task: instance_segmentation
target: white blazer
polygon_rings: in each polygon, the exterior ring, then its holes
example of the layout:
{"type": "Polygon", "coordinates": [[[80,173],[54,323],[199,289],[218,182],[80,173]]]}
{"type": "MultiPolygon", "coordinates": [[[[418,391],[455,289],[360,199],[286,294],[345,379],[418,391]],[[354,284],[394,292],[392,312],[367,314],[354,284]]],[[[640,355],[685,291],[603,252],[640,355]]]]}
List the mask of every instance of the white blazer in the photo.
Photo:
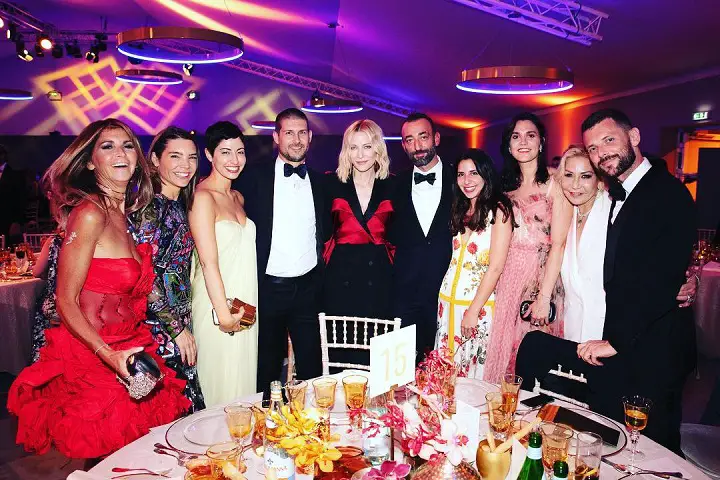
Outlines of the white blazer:
{"type": "Polygon", "coordinates": [[[577,342],[602,339],[606,308],[603,281],[603,268],[606,245],[607,227],[611,204],[611,200],[607,191],[601,190],[598,194],[586,222],[578,245],[577,238],[577,222],[578,208],[574,208],[573,219],[568,234],[561,270],[562,281],[565,288],[565,309],[564,318],[565,338],[577,342]]]}

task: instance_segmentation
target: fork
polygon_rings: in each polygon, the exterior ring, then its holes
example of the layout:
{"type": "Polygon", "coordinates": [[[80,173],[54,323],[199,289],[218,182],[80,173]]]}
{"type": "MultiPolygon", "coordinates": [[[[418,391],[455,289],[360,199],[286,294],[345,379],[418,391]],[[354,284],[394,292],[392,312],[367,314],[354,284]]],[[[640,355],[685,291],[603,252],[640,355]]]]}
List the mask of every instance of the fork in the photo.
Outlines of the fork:
{"type": "MultiPolygon", "coordinates": [[[[683,479],[684,478],[681,472],[665,472],[655,471],[643,469],[638,467],[636,473],[642,473],[651,474],[663,478],[667,479],[671,477],[683,479]]],[[[609,460],[603,456],[602,461],[614,468],[617,472],[626,473],[632,475],[630,471],[628,466],[624,464],[615,463],[609,460]]]]}
{"type": "MultiPolygon", "coordinates": [[[[147,474],[154,475],[167,478],[169,473],[172,472],[172,468],[168,469],[155,471],[143,468],[134,468],[114,467],[111,471],[115,473],[122,473],[139,472],[139,474],[147,474]]],[[[112,478],[117,478],[116,476],[112,478]]]]}

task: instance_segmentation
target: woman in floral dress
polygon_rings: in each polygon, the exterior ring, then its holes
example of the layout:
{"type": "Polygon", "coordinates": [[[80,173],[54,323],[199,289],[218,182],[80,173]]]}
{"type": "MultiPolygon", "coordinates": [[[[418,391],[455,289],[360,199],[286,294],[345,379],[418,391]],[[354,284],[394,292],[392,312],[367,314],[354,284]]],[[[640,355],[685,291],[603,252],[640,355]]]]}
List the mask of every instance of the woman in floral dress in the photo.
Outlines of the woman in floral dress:
{"type": "Polygon", "coordinates": [[[57,273],[57,262],[64,235],[60,232],[48,238],[43,245],[32,271],[34,278],[45,278],[46,282],[42,293],[37,301],[32,330],[32,363],[40,359],[39,351],[46,343],[45,329],[60,325],[60,319],[57,313],[55,296],[57,273]]]}
{"type": "Polygon", "coordinates": [[[187,212],[191,204],[196,178],[198,151],[190,133],[177,127],[169,127],[157,135],[151,145],[148,159],[151,163],[151,177],[155,191],[154,199],[147,207],[132,216],[132,231],[138,243],[151,243],[153,251],[153,263],[156,276],[153,289],[148,298],[147,322],[158,347],[156,353],[165,360],[166,365],[177,373],[177,377],[187,381],[184,394],[193,403],[189,413],[206,408],[198,379],[196,365],[197,351],[193,334],[191,320],[190,258],[195,245],[189,227],[187,212]]]}
{"type": "Polygon", "coordinates": [[[488,351],[494,312],[494,290],[504,266],[512,234],[513,222],[512,206],[501,190],[499,180],[490,157],[483,150],[471,149],[463,155],[457,165],[451,223],[453,235],[453,255],[440,289],[438,312],[438,330],[436,338],[436,348],[445,345],[452,351],[461,377],[482,378],[488,351]]]}

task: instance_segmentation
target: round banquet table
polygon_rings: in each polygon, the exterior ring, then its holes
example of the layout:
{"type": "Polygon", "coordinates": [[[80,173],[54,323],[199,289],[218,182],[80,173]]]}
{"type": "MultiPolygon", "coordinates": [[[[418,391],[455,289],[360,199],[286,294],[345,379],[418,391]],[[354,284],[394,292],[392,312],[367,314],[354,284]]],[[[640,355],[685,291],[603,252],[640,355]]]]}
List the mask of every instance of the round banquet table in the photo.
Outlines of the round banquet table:
{"type": "Polygon", "coordinates": [[[0,339],[2,339],[3,347],[0,351],[0,372],[8,372],[14,375],[18,375],[22,369],[30,364],[32,344],[32,327],[35,311],[36,300],[41,293],[44,284],[44,280],[33,278],[10,281],[0,281],[0,339]]]}
{"type": "MultiPolygon", "coordinates": [[[[120,479],[120,474],[112,471],[113,467],[132,468],[144,468],[154,471],[172,470],[167,474],[171,479],[179,480],[183,478],[186,471],[184,467],[179,466],[176,460],[170,456],[153,453],[155,443],[165,443],[167,430],[174,424],[168,424],[154,429],[148,434],[107,457],[87,473],[78,471],[69,476],[67,480],[97,480],[113,478],[120,479]]],[[[660,471],[681,471],[685,479],[699,480],[710,478],[693,465],[645,436],[641,436],[638,446],[639,450],[645,453],[646,458],[637,465],[645,469],[660,471]]],[[[497,386],[478,380],[464,379],[463,385],[456,387],[458,399],[462,400],[463,395],[458,389],[463,388],[472,389],[474,398],[482,391],[500,391],[497,386]]],[[[262,459],[256,457],[251,450],[246,453],[248,468],[245,474],[249,480],[259,480],[265,477],[258,472],[262,459]]],[[[336,390],[336,403],[331,415],[331,423],[335,424],[337,418],[344,418],[344,395],[341,387],[336,390]]],[[[181,421],[186,423],[193,417],[201,418],[218,415],[219,428],[224,428],[224,420],[221,408],[216,407],[193,415],[181,421]]],[[[615,480],[625,475],[603,462],[601,465],[600,476],[603,480],[615,480]]],[[[332,428],[333,433],[341,433],[340,445],[359,444],[360,439],[356,436],[354,441],[348,438],[346,432],[347,426],[332,428]]],[[[629,464],[629,451],[626,449],[609,458],[615,463],[629,464]]],[[[483,438],[488,428],[487,415],[480,417],[480,437],[483,438]]],[[[255,402],[261,400],[261,394],[254,394],[237,400],[247,402],[255,402]]],[[[345,371],[331,376],[339,380],[347,375],[367,372],[345,371]]],[[[309,405],[312,401],[312,388],[309,382],[306,400],[309,405]]],[[[535,395],[524,391],[520,395],[520,400],[535,395]]],[[[558,405],[569,406],[566,402],[555,401],[558,405]]],[[[514,480],[511,473],[506,480],[514,480]]],[[[130,480],[141,477],[126,477],[130,480]]],[[[621,424],[616,423],[620,428],[625,429],[621,424]]],[[[523,451],[521,461],[526,455],[523,451]]]]}
{"type": "Polygon", "coordinates": [[[701,354],[707,358],[720,358],[720,262],[710,262],[703,267],[700,284],[694,309],[698,349],[701,354]]]}

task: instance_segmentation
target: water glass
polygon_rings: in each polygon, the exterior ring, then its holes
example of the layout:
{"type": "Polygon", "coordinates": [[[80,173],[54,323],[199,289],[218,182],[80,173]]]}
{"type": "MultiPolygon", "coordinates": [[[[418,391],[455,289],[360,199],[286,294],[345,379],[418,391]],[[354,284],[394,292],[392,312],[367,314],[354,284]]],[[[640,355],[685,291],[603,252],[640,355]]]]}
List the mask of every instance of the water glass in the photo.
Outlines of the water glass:
{"type": "Polygon", "coordinates": [[[315,402],[317,407],[330,410],[334,407],[335,399],[335,393],[337,384],[337,380],[329,377],[324,377],[313,381],[313,386],[315,397],[315,402]]]}
{"type": "Polygon", "coordinates": [[[603,447],[603,442],[601,437],[595,433],[587,432],[578,432],[576,436],[570,440],[568,455],[568,464],[570,477],[574,476],[574,480],[598,480],[603,447]]]}

